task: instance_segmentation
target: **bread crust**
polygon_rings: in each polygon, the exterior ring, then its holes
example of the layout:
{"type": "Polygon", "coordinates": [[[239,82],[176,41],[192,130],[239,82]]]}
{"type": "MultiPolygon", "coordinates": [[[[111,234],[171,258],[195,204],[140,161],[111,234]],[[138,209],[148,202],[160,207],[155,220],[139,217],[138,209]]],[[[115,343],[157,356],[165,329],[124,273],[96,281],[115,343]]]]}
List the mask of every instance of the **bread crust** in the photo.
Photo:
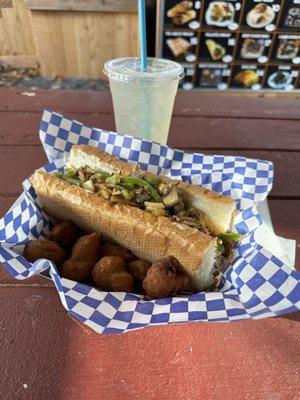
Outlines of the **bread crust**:
{"type": "MultiPolygon", "coordinates": [[[[118,203],[113,203],[104,199],[100,195],[72,185],[54,175],[48,174],[41,170],[37,170],[30,179],[41,201],[46,212],[50,215],[62,220],[70,219],[81,228],[88,232],[101,232],[107,239],[112,240],[132,251],[137,257],[152,262],[156,261],[170,255],[176,257],[182,265],[185,271],[190,277],[192,283],[200,290],[209,286],[212,282],[212,273],[216,252],[216,243],[217,239],[203,233],[198,230],[176,222],[164,217],[157,217],[150,213],[129,205],[118,203]]],[[[117,168],[121,161],[115,159],[113,166],[117,168]]],[[[92,153],[91,147],[88,151],[92,153]]],[[[129,174],[129,168],[128,164],[127,169],[129,174]]]]}

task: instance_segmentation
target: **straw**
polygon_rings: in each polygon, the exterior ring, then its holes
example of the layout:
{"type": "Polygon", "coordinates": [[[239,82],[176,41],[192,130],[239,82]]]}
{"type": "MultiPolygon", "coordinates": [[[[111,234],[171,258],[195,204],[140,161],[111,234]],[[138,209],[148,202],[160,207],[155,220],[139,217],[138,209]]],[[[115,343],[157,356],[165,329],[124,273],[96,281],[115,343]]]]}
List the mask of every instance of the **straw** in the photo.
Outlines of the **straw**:
{"type": "Polygon", "coordinates": [[[147,51],[146,42],[147,44],[146,35],[146,21],[145,4],[145,0],[139,0],[138,4],[139,24],[140,44],[140,49],[141,67],[141,71],[143,72],[147,70],[147,51]]]}

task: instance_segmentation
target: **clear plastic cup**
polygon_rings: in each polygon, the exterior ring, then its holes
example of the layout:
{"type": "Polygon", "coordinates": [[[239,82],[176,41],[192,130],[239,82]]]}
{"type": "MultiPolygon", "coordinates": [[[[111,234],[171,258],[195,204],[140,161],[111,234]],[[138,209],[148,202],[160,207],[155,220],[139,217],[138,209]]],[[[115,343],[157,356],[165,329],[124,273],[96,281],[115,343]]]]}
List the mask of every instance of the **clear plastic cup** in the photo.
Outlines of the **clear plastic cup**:
{"type": "Polygon", "coordinates": [[[183,67],[179,64],[169,60],[153,58],[147,58],[147,71],[142,72],[140,58],[121,58],[106,62],[104,66],[104,74],[109,77],[110,88],[112,95],[116,127],[118,132],[144,138],[166,144],[168,135],[172,112],[179,81],[184,76],[183,67]]]}

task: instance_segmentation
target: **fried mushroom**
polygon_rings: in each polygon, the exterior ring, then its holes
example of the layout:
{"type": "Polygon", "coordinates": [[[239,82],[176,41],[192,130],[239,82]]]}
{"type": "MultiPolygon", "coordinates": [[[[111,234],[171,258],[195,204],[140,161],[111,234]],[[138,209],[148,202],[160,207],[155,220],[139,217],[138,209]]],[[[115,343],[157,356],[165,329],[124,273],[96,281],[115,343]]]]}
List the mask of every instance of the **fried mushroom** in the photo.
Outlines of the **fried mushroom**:
{"type": "Polygon", "coordinates": [[[48,239],[53,241],[65,249],[69,250],[72,247],[79,237],[79,233],[77,227],[72,221],[68,220],[59,223],[56,225],[54,227],[50,233],[48,239]]]}
{"type": "Polygon", "coordinates": [[[92,271],[94,267],[95,263],[90,261],[81,261],[70,259],[68,259],[68,260],[64,262],[61,268],[60,274],[65,278],[76,281],[84,283],[88,283],[91,279],[92,271]]]}
{"type": "Polygon", "coordinates": [[[123,248],[123,247],[113,243],[109,242],[103,245],[101,249],[101,257],[111,256],[115,256],[123,258],[123,259],[126,263],[130,263],[132,261],[136,259],[136,257],[132,254],[130,250],[123,248]]]}
{"type": "Polygon", "coordinates": [[[176,258],[170,256],[166,258],[158,261],[153,264],[148,270],[145,278],[143,282],[143,287],[147,295],[153,298],[162,298],[167,297],[171,294],[175,294],[182,290],[186,290],[188,286],[188,278],[184,275],[178,272],[181,270],[181,266],[179,262],[176,258]]]}
{"type": "Polygon", "coordinates": [[[126,270],[126,265],[124,260],[122,257],[114,256],[105,256],[98,261],[94,268],[92,272],[93,279],[97,286],[103,290],[112,291],[118,291],[129,292],[133,291],[133,278],[126,270]]]}
{"type": "Polygon", "coordinates": [[[90,261],[96,263],[100,256],[101,248],[101,241],[102,237],[101,233],[92,233],[81,237],[78,239],[74,246],[72,250],[71,257],[72,260],[85,261],[90,261]]]}
{"type": "Polygon", "coordinates": [[[176,270],[172,262],[173,257],[169,257],[158,261],[152,265],[149,269],[145,278],[143,282],[143,287],[147,295],[154,298],[161,298],[169,296],[173,290],[176,284],[176,270]]]}
{"type": "Polygon", "coordinates": [[[151,266],[151,263],[147,261],[143,260],[134,260],[128,264],[128,269],[130,273],[135,279],[139,281],[143,281],[146,276],[147,272],[151,266]]]}
{"type": "Polygon", "coordinates": [[[100,255],[101,244],[101,240],[102,236],[100,233],[91,233],[93,234],[86,235],[78,239],[73,248],[71,253],[71,257],[66,261],[63,264],[60,272],[63,277],[80,282],[88,282],[92,280],[92,271],[100,255]]]}
{"type": "Polygon", "coordinates": [[[37,240],[32,240],[26,243],[24,250],[23,255],[29,262],[33,262],[37,260],[42,258],[47,259],[54,262],[57,267],[61,265],[66,256],[65,251],[56,243],[46,239],[39,239],[37,240]]]}

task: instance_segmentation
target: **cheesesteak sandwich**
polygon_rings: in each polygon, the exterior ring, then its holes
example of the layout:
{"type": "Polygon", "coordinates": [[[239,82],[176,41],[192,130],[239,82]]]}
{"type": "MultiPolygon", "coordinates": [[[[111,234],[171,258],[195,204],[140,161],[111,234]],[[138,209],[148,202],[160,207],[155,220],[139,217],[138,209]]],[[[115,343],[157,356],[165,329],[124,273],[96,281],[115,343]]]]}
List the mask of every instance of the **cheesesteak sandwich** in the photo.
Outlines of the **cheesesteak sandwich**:
{"type": "Polygon", "coordinates": [[[131,250],[138,258],[153,262],[172,255],[180,262],[183,270],[190,278],[191,287],[197,290],[203,290],[212,284],[215,271],[228,262],[231,254],[231,244],[238,240],[239,235],[231,232],[236,209],[233,199],[194,185],[145,172],[135,165],[129,164],[93,147],[85,145],[74,145],[71,151],[70,157],[63,172],[50,174],[38,169],[30,178],[46,212],[60,220],[71,220],[82,229],[89,232],[102,232],[107,240],[111,240],[131,250]]]}

